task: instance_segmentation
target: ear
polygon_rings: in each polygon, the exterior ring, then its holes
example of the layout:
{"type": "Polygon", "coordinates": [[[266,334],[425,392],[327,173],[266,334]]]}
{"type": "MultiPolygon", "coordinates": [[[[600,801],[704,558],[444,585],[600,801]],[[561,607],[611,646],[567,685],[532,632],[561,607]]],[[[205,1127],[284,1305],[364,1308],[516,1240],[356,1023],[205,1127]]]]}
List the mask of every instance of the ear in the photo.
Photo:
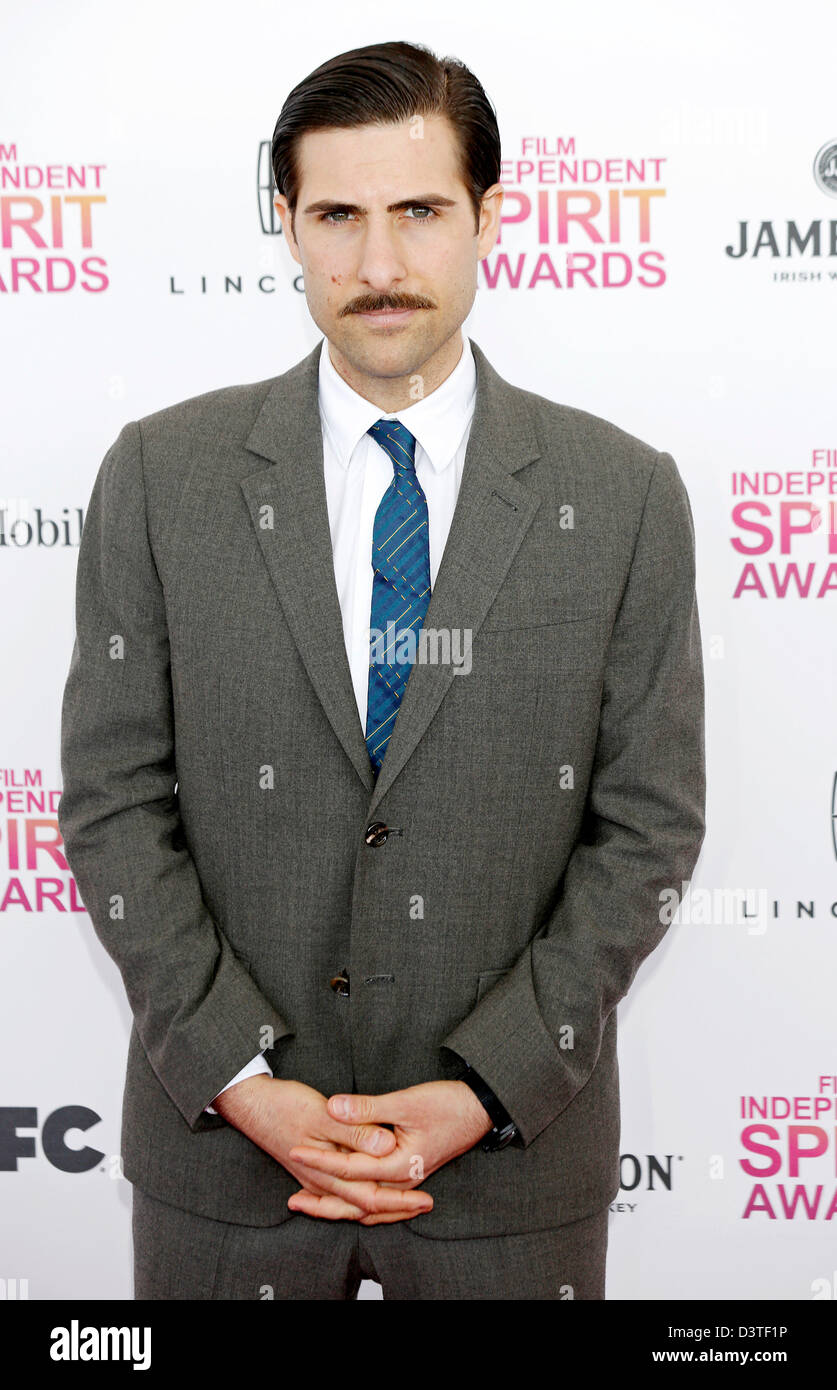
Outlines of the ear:
{"type": "Polygon", "coordinates": [[[501,210],[504,197],[504,190],[501,183],[497,183],[486,190],[481,199],[481,209],[477,251],[478,259],[482,259],[489,254],[495,245],[500,231],[500,222],[501,210]]]}
{"type": "Polygon", "coordinates": [[[301,265],[301,255],[291,225],[291,214],[287,199],[284,195],[277,193],[274,198],[274,205],[281,222],[284,236],[288,245],[289,250],[294,260],[301,265]]]}

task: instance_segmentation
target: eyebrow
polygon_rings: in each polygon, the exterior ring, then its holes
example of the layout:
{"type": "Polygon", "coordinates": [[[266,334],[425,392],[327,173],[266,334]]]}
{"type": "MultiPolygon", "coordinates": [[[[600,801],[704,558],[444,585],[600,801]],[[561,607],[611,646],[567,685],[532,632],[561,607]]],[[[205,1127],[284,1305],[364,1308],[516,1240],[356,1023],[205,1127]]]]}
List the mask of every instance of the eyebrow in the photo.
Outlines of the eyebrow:
{"type": "MultiPolygon", "coordinates": [[[[438,194],[430,194],[421,196],[410,197],[388,205],[385,211],[394,212],[413,206],[432,206],[451,207],[456,206],[456,201],[438,194]]],[[[369,210],[358,205],[325,199],[308,205],[304,210],[305,215],[323,212],[325,213],[339,211],[365,215],[369,210]]]]}

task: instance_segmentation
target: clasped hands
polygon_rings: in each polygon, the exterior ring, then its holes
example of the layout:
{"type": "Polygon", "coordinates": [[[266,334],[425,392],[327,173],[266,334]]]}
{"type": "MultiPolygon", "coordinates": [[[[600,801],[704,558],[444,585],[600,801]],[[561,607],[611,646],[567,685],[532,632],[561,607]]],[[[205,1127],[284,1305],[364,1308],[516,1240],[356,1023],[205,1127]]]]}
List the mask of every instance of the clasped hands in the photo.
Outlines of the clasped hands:
{"type": "Polygon", "coordinates": [[[336,1094],[328,1098],[303,1083],[257,1075],[230,1088],[214,1101],[216,1110],[279,1161],[302,1185],[288,1200],[289,1210],[331,1220],[354,1220],[369,1225],[401,1221],[432,1209],[434,1199],[418,1187],[432,1172],[474,1146],[492,1127],[491,1120],[471,1089],[460,1081],[434,1081],[379,1095],[336,1094]]]}

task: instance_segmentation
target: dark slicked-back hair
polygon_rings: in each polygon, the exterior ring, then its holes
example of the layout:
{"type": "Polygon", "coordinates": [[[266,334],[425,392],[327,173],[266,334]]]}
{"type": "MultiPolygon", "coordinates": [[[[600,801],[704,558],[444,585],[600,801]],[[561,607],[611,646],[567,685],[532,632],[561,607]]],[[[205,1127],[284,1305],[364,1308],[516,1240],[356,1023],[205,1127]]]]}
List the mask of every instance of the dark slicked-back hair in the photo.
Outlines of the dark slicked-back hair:
{"type": "Polygon", "coordinates": [[[485,191],[500,180],[501,145],[495,111],[478,79],[461,61],[448,57],[441,59],[423,45],[394,41],[352,50],[331,58],[298,83],[285,100],[272,137],[272,167],[277,190],[287,198],[293,227],[300,182],[297,154],[299,138],[306,132],[329,128],[352,128],[365,125],[401,123],[413,117],[446,116],[456,132],[459,150],[459,174],[469,193],[478,229],[481,198],[485,191]]]}

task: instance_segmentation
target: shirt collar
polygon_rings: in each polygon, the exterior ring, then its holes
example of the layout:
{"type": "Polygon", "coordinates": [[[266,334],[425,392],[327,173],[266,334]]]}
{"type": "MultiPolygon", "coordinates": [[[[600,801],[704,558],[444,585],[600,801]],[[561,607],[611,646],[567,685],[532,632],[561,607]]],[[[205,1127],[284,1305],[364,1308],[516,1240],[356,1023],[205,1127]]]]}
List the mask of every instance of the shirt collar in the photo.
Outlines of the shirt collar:
{"type": "Polygon", "coordinates": [[[414,435],[436,472],[442,471],[453,459],[474,412],[476,385],[476,369],[468,336],[462,333],[462,355],[455,368],[436,390],[404,409],[394,412],[385,412],[356,392],[339,374],[331,361],[327,339],[323,340],[319,363],[319,405],[323,426],[327,431],[334,454],[343,468],[347,468],[353,452],[371,425],[381,418],[398,419],[414,435]]]}

